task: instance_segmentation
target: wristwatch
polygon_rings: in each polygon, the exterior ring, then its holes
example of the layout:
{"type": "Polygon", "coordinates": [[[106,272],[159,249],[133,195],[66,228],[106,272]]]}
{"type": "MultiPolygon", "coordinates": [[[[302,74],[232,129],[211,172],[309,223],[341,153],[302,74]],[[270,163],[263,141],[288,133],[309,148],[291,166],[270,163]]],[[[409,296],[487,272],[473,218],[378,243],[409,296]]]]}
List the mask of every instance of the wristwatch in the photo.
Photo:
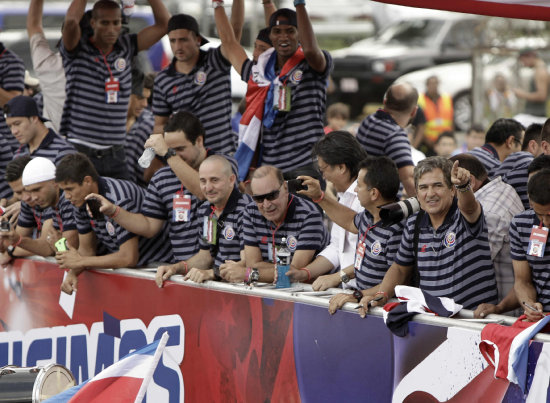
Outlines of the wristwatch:
{"type": "Polygon", "coordinates": [[[167,161],[170,158],[174,156],[176,156],[176,151],[172,148],[168,148],[166,153],[163,158],[167,161]]]}
{"type": "Polygon", "coordinates": [[[248,283],[249,284],[259,281],[260,276],[257,268],[252,268],[252,270],[249,276],[248,283]]]}
{"type": "Polygon", "coordinates": [[[348,283],[350,281],[350,277],[346,274],[344,270],[340,270],[340,274],[341,282],[344,283],[348,283]]]}
{"type": "Polygon", "coordinates": [[[363,296],[362,292],[356,289],[355,289],[352,295],[353,295],[354,298],[356,298],[358,303],[360,302],[363,297],[363,296]]]}

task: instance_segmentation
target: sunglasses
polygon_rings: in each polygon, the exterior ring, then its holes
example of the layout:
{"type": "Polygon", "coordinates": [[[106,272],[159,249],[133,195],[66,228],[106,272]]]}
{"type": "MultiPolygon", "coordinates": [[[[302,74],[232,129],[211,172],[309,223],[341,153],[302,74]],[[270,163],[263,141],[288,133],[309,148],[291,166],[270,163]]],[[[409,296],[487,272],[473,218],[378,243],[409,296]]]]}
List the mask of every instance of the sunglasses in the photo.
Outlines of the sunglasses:
{"type": "Polygon", "coordinates": [[[280,187],[279,189],[262,195],[252,195],[253,200],[258,203],[262,203],[264,200],[273,201],[279,197],[280,193],[280,187]]]}

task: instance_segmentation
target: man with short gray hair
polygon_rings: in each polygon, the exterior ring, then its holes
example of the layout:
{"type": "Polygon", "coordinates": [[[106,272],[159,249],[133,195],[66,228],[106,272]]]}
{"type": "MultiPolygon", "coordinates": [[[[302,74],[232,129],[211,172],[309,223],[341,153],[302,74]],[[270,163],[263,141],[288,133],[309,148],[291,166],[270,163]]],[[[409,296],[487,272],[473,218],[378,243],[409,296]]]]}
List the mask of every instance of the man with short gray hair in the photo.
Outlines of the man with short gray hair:
{"type": "Polygon", "coordinates": [[[429,157],[418,164],[414,172],[414,176],[417,195],[422,210],[407,219],[401,242],[393,264],[385,276],[377,293],[371,296],[366,296],[360,301],[364,308],[359,311],[364,316],[364,309],[368,309],[368,303],[376,297],[381,295],[381,300],[373,301],[374,306],[385,304],[389,298],[393,296],[396,285],[404,284],[413,273],[416,264],[418,272],[419,287],[437,297],[450,297],[467,309],[474,309],[481,303],[497,303],[497,291],[494,271],[490,252],[487,227],[480,204],[475,198],[472,190],[469,171],[459,167],[458,160],[454,163],[442,157],[429,157]],[[415,244],[415,228],[419,233],[415,244]]]}

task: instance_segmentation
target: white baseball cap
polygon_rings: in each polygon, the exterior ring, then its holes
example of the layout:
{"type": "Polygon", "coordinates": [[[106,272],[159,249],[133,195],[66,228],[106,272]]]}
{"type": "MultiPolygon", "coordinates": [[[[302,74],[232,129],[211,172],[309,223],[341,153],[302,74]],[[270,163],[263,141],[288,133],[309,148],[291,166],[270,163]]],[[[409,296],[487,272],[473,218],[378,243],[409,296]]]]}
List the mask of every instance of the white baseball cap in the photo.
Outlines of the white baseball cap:
{"type": "Polygon", "coordinates": [[[41,157],[35,157],[26,165],[22,174],[22,185],[26,186],[50,180],[55,179],[56,168],[53,162],[47,158],[41,157]]]}

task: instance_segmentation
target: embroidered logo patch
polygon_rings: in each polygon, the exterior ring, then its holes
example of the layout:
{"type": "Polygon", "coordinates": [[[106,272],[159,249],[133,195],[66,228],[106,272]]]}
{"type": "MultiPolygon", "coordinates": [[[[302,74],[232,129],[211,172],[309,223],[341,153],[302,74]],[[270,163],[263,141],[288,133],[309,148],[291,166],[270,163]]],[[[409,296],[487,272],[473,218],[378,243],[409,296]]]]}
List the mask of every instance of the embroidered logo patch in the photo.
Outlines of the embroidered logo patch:
{"type": "Polygon", "coordinates": [[[293,236],[289,236],[287,239],[287,246],[291,251],[295,251],[297,246],[297,239],[293,236]]]}
{"type": "Polygon", "coordinates": [[[456,235],[453,231],[449,232],[445,235],[444,242],[445,247],[450,248],[454,246],[456,242],[456,235]]]}
{"type": "Polygon", "coordinates": [[[372,255],[377,256],[381,253],[382,249],[381,243],[377,240],[371,245],[371,253],[372,255]]]}
{"type": "Polygon", "coordinates": [[[115,69],[120,72],[124,71],[126,68],[126,60],[123,58],[119,58],[115,61],[114,65],[115,69]]]}
{"type": "Polygon", "coordinates": [[[194,83],[197,85],[201,86],[205,84],[207,78],[207,74],[203,71],[198,71],[195,75],[194,79],[194,83]]]}
{"type": "Polygon", "coordinates": [[[231,240],[234,238],[235,234],[235,233],[234,229],[230,226],[226,226],[224,229],[223,234],[225,239],[227,240],[231,240]]]}
{"type": "Polygon", "coordinates": [[[289,78],[292,83],[297,84],[302,80],[303,76],[303,71],[298,69],[293,72],[292,73],[289,78]]]}

